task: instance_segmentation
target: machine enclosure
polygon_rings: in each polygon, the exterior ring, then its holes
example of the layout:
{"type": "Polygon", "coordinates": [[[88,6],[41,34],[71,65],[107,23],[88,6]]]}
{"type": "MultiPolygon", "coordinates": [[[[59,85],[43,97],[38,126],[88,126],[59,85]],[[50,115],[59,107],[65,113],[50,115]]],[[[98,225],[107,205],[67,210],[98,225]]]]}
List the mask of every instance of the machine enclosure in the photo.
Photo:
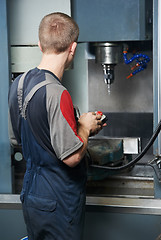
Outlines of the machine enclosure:
{"type": "Polygon", "coordinates": [[[113,41],[129,41],[148,40],[152,39],[152,0],[138,0],[134,1],[128,0],[100,0],[72,0],[72,15],[80,27],[80,31],[79,42],[97,42],[104,41],[102,42],[113,41]]]}

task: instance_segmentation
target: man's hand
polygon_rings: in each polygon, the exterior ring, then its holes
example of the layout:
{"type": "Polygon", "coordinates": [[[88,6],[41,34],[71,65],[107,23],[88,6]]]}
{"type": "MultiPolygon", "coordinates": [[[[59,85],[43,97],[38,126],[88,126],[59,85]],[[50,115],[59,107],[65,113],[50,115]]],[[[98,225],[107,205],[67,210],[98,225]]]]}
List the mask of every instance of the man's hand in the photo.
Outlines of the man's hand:
{"type": "Polygon", "coordinates": [[[92,136],[97,134],[102,128],[103,127],[107,125],[106,123],[104,124],[101,123],[103,122],[99,119],[101,119],[101,115],[99,114],[94,113],[96,112],[89,112],[87,113],[83,113],[85,114],[81,115],[78,121],[80,129],[81,127],[85,129],[86,129],[86,132],[87,130],[89,136],[92,136]]]}

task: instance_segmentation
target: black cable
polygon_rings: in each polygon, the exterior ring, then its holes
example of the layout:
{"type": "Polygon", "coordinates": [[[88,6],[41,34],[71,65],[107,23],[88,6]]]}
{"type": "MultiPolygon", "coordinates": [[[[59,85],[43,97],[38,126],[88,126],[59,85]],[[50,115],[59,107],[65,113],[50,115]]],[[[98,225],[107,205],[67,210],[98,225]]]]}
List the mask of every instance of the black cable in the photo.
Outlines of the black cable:
{"type": "Polygon", "coordinates": [[[126,164],[122,166],[112,167],[107,166],[93,165],[95,164],[90,165],[91,167],[103,169],[112,170],[118,171],[119,170],[123,170],[127,168],[131,167],[137,163],[146,153],[152,145],[156,139],[161,129],[161,119],[155,130],[152,136],[149,141],[140,154],[137,155],[133,160],[126,164]]]}

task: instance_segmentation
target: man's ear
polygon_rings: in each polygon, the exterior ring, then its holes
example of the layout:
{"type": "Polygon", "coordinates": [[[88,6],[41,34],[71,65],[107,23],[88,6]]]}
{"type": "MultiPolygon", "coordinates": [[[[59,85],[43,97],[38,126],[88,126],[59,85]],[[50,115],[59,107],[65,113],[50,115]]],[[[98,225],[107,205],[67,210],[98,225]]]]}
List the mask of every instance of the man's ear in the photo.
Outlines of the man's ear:
{"type": "Polygon", "coordinates": [[[76,42],[72,42],[74,43],[71,43],[70,48],[70,53],[73,57],[75,55],[76,47],[77,47],[77,43],[76,42]]]}
{"type": "Polygon", "coordinates": [[[41,41],[38,41],[38,45],[42,53],[42,48],[40,42],[41,41]]]}

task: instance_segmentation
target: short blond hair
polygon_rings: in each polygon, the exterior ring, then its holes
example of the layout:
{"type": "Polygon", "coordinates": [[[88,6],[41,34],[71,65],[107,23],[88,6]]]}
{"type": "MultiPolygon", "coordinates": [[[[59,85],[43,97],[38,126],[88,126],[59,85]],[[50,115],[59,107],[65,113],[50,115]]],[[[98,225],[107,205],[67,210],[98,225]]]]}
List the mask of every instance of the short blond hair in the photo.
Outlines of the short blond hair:
{"type": "Polygon", "coordinates": [[[52,13],[47,15],[41,20],[39,28],[39,39],[43,54],[44,53],[60,53],[66,51],[72,42],[77,42],[79,34],[79,28],[77,24],[71,17],[66,14],[58,12],[54,13],[52,13]]]}

